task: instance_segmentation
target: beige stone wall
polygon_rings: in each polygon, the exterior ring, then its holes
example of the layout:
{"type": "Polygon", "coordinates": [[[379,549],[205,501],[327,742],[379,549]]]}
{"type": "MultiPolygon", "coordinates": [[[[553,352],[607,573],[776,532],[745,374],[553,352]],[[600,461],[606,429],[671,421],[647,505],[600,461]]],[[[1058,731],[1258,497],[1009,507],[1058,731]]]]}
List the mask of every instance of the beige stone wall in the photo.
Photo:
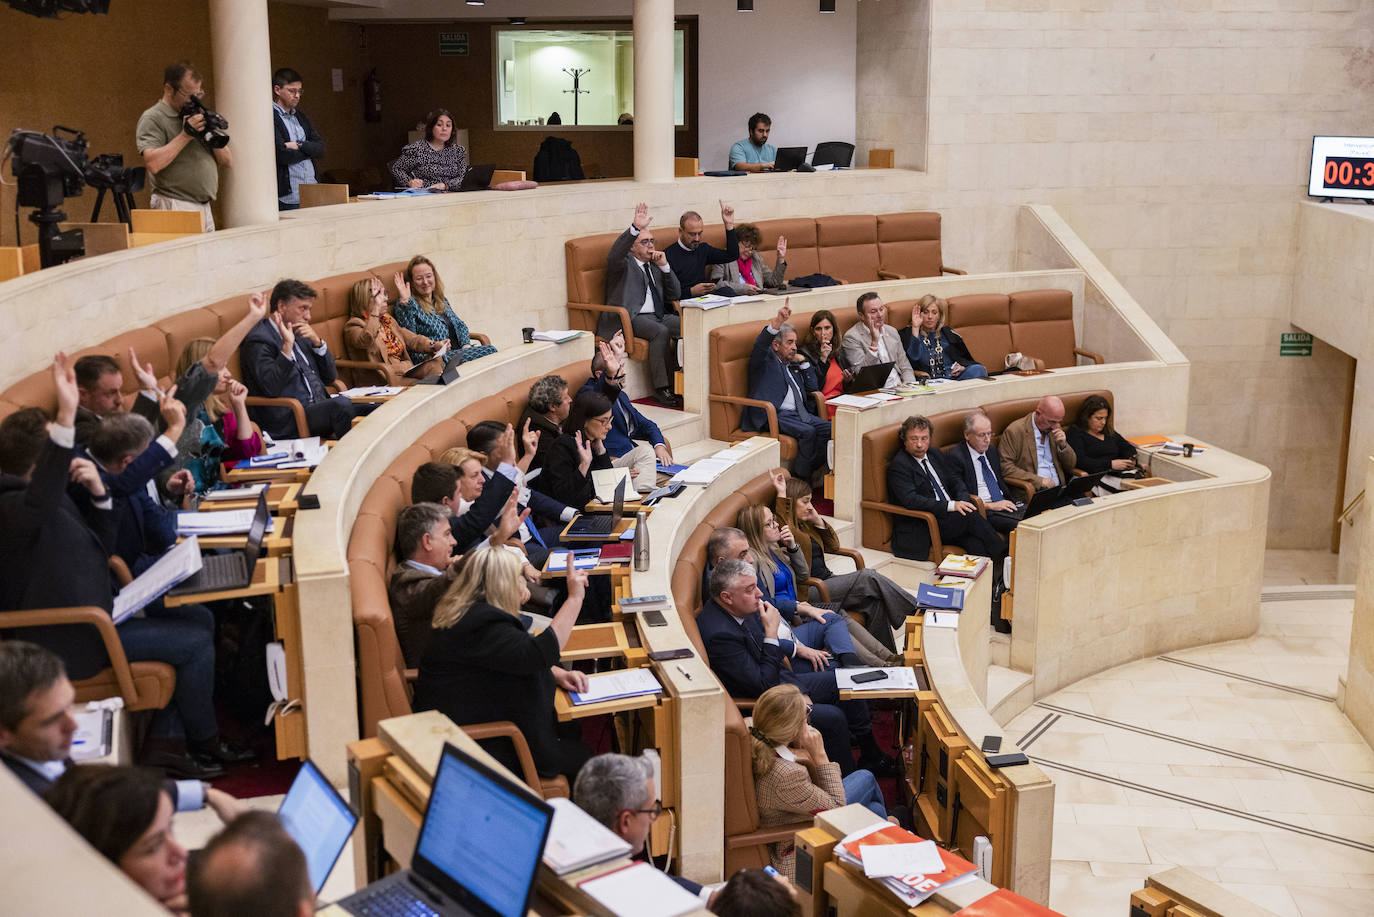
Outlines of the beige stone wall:
{"type": "Polygon", "coordinates": [[[1328,347],[1305,359],[1277,359],[1278,335],[1288,330],[1294,273],[1296,222],[1314,133],[1363,133],[1374,120],[1374,58],[1368,46],[1374,6],[1357,0],[1193,0],[1185,3],[1142,0],[887,0],[859,4],[859,135],[862,145],[880,131],[904,129],[879,145],[896,147],[899,165],[919,162],[924,122],[891,117],[894,112],[921,112],[920,47],[929,19],[929,172],[932,202],[942,208],[987,203],[986,226],[1010,220],[1014,203],[1051,203],[1192,361],[1189,431],[1271,467],[1277,480],[1269,520],[1270,547],[1325,545],[1338,501],[1335,482],[1348,360],[1328,347]],[[868,48],[897,51],[881,67],[864,64],[868,48]]]}
{"type": "MultiPolygon", "coordinates": [[[[1362,547],[1357,579],[1348,668],[1346,673],[1342,708],[1352,723],[1368,742],[1374,743],[1374,558],[1369,555],[1374,546],[1369,538],[1362,547]]],[[[1352,475],[1352,482],[1357,479],[1365,486],[1374,487],[1374,461],[1367,458],[1360,466],[1361,473],[1352,475]]]]}

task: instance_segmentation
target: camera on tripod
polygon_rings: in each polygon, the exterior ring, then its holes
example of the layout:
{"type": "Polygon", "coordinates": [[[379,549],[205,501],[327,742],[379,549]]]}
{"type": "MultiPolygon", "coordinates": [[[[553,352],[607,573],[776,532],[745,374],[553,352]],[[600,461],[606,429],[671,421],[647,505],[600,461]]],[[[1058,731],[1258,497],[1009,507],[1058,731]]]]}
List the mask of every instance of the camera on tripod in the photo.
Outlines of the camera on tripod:
{"type": "Polygon", "coordinates": [[[181,109],[180,114],[185,120],[199,114],[204,116],[204,126],[198,130],[191,127],[188,120],[183,124],[186,133],[200,140],[212,149],[224,148],[230,141],[227,120],[220,114],[206,108],[197,96],[191,96],[181,109]]]}

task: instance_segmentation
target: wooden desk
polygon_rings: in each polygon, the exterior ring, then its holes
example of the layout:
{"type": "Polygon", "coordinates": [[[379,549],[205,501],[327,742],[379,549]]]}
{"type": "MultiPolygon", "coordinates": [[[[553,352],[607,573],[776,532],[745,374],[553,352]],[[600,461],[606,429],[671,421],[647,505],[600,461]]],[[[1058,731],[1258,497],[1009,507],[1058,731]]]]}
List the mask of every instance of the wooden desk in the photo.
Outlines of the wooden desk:
{"type": "Polygon", "coordinates": [[[163,232],[130,232],[128,237],[129,241],[129,247],[134,248],[188,237],[199,234],[193,233],[163,232]]]}
{"type": "MultiPolygon", "coordinates": [[[[265,535],[262,545],[265,557],[278,557],[290,554],[292,547],[292,534],[295,516],[274,516],[272,530],[265,535]]],[[[235,549],[242,550],[246,548],[247,534],[198,536],[201,549],[235,549]]]]}
{"type": "Polygon", "coordinates": [[[255,468],[244,465],[233,469],[222,468],[222,480],[229,484],[268,482],[308,482],[313,469],[305,468],[283,469],[272,467],[261,467],[255,468]]]}
{"type": "Polygon", "coordinates": [[[263,560],[256,564],[250,584],[244,588],[174,596],[170,595],[164,596],[163,603],[168,607],[172,607],[231,599],[265,595],[274,595],[286,587],[294,584],[291,560],[288,556],[263,560]]]}
{"type": "MultiPolygon", "coordinates": [[[[298,506],[298,498],[303,484],[299,482],[282,482],[270,483],[266,492],[268,509],[275,515],[289,515],[294,513],[298,506]]],[[[202,500],[196,509],[201,512],[208,512],[230,510],[251,510],[256,508],[258,500],[257,495],[245,494],[242,499],[228,499],[209,501],[202,500]]]]}
{"type": "Polygon", "coordinates": [[[560,688],[556,690],[554,701],[557,720],[564,722],[600,715],[657,707],[664,698],[663,694],[650,694],[619,698],[594,703],[574,705],[567,691],[560,688]]]}

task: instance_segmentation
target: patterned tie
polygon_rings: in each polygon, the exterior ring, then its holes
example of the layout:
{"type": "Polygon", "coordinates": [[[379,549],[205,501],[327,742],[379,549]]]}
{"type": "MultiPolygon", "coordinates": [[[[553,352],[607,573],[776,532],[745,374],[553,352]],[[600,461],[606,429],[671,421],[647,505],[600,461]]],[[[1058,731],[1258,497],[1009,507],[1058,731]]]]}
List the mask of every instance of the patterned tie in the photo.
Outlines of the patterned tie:
{"type": "Polygon", "coordinates": [[[649,261],[643,264],[646,283],[653,300],[655,315],[661,318],[664,313],[664,309],[662,295],[655,281],[649,261]]]}
{"type": "Polygon", "coordinates": [[[984,476],[984,480],[988,490],[990,499],[993,503],[1003,500],[1003,494],[998,484],[997,479],[991,468],[985,452],[979,455],[979,461],[981,462],[984,476]]]}
{"type": "Polygon", "coordinates": [[[785,378],[794,397],[795,409],[798,413],[806,413],[805,397],[796,381],[793,373],[785,363],[782,365],[785,378]]]}
{"type": "Polygon", "coordinates": [[[309,358],[302,346],[298,337],[293,346],[294,362],[304,381],[309,395],[308,403],[312,404],[327,397],[323,392],[318,390],[315,382],[317,377],[309,358]]]}
{"type": "Polygon", "coordinates": [[[923,459],[921,463],[925,472],[931,483],[937,498],[948,502],[949,498],[938,480],[928,459],[923,459]]]}

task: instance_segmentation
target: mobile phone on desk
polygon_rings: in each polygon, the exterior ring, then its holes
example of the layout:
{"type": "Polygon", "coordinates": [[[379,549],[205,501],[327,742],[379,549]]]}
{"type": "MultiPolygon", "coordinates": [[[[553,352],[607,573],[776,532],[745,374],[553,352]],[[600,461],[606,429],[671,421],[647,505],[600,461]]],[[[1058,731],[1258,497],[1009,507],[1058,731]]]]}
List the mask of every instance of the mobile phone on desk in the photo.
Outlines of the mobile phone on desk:
{"type": "Polygon", "coordinates": [[[648,658],[654,661],[663,661],[690,658],[694,655],[693,650],[689,648],[679,648],[670,650],[656,651],[648,653],[648,658]]]}
{"type": "Polygon", "coordinates": [[[884,671],[879,669],[861,673],[853,676],[851,680],[855,683],[864,683],[887,679],[889,675],[884,671]]]}
{"type": "Polygon", "coordinates": [[[988,735],[983,738],[980,748],[981,752],[985,755],[995,754],[1001,749],[1002,737],[998,735],[988,735]]]}
{"type": "Polygon", "coordinates": [[[640,613],[641,620],[643,620],[648,627],[655,627],[666,626],[667,622],[661,611],[657,609],[647,609],[640,613]]]}

